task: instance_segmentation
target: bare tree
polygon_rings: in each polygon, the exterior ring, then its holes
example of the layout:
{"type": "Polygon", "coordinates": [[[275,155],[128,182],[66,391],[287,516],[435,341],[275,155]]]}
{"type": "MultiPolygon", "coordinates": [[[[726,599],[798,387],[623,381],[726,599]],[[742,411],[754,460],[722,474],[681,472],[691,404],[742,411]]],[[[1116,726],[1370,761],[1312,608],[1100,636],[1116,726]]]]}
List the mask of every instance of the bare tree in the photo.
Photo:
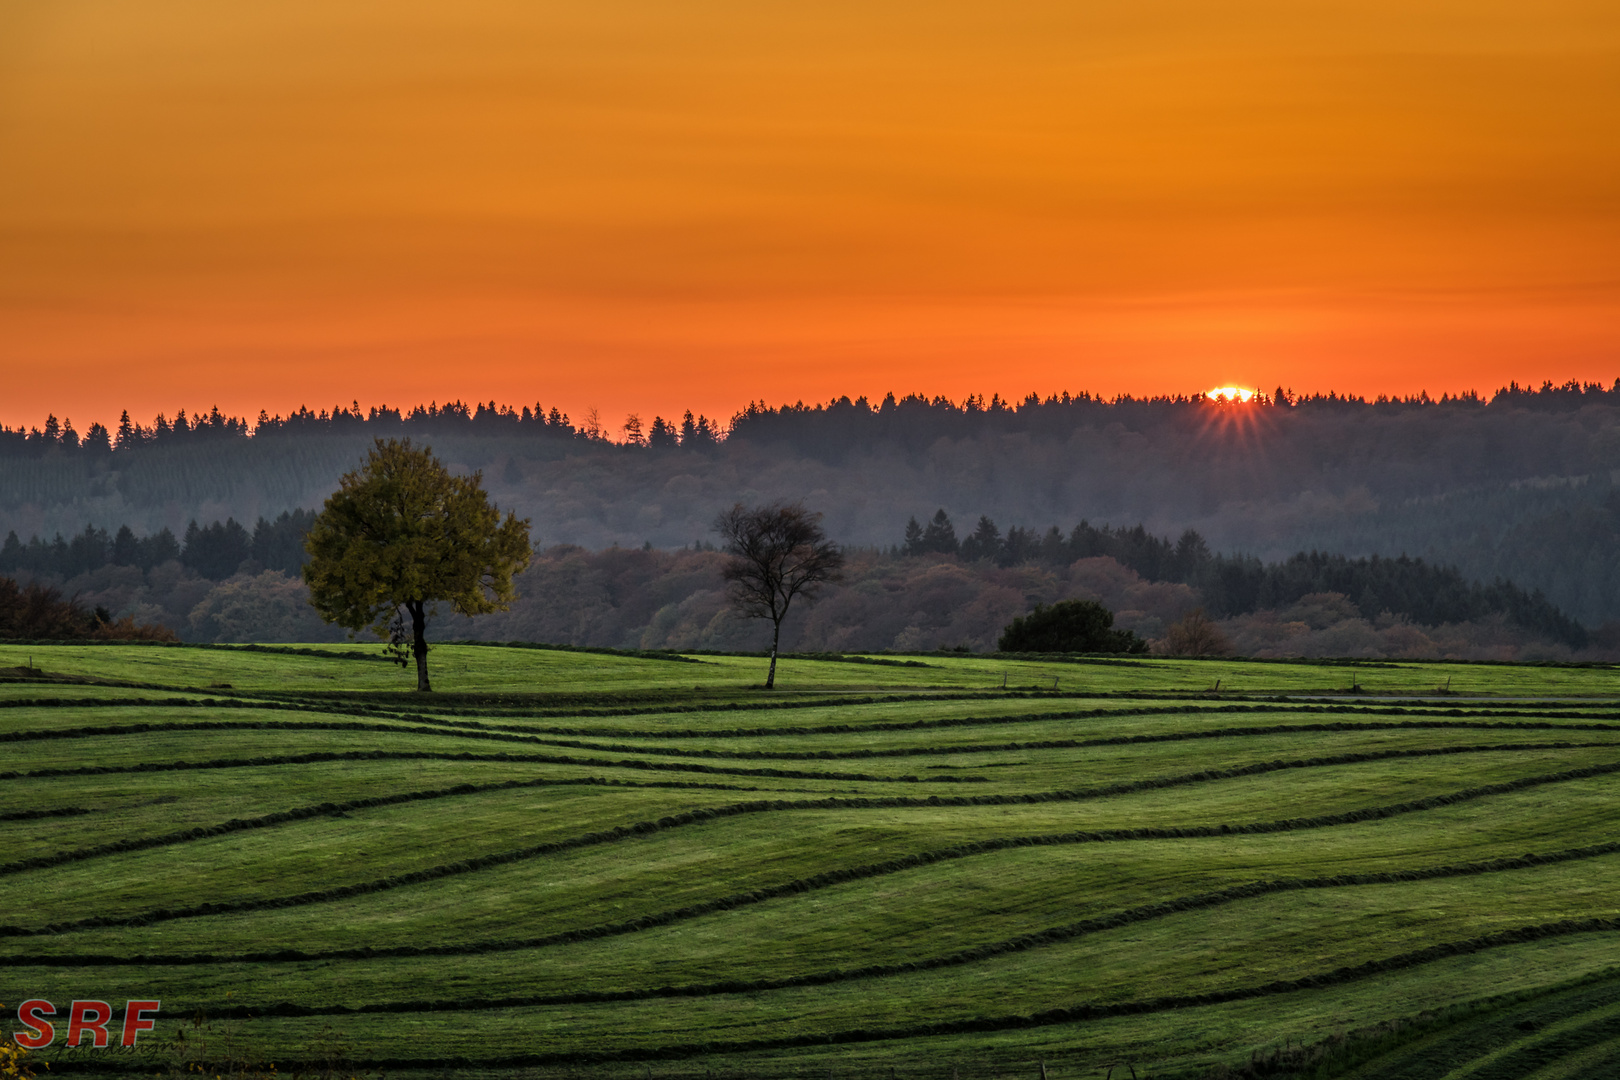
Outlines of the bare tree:
{"type": "Polygon", "coordinates": [[[769,618],[774,627],[766,689],[773,689],[781,625],[795,596],[813,600],[823,583],[838,579],[844,560],[842,552],[826,536],[819,523],[822,514],[809,512],[802,504],[774,503],[751,509],[739,503],[718,515],[714,527],[724,540],[724,550],[731,556],[723,570],[733,605],[744,617],[769,618]]]}
{"type": "Polygon", "coordinates": [[[1166,654],[1180,656],[1201,656],[1229,654],[1232,650],[1230,643],[1213,620],[1212,621],[1201,606],[1189,612],[1179,621],[1169,626],[1162,647],[1166,654]]]}

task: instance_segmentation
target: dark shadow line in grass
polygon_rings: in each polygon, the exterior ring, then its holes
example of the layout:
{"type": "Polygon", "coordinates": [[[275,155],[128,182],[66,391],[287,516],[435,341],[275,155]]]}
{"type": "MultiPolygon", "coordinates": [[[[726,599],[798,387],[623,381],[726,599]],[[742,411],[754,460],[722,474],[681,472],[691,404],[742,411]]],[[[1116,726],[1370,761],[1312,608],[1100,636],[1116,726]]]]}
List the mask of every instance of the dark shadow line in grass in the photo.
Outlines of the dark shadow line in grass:
{"type": "MultiPolygon", "coordinates": [[[[1550,720],[1620,721],[1620,713],[1564,710],[1431,708],[1364,704],[1278,704],[1270,702],[1226,703],[1218,705],[1174,704],[1134,707],[1099,707],[1053,711],[877,722],[861,724],[844,723],[782,727],[662,730],[490,723],[422,713],[397,713],[392,716],[399,721],[440,724],[482,730],[570,737],[656,739],[705,739],[873,733],[1073,720],[1104,719],[1120,717],[1240,714],[1325,714],[1387,716],[1505,718],[1520,716],[1535,717],[1525,726],[1536,726],[1550,720]]],[[[1574,726],[1602,730],[1620,730],[1620,724],[1594,723],[1574,726]]],[[[822,708],[867,704],[859,702],[820,703],[822,708]]]]}
{"type": "Polygon", "coordinates": [[[659,756],[735,760],[786,760],[795,761],[850,760],[993,753],[1119,746],[1304,733],[1422,730],[1495,730],[1612,731],[1620,735],[1620,725],[1562,725],[1546,723],[1500,723],[1449,721],[1341,722],[1221,728],[1187,732],[1080,739],[1036,740],[1019,742],[906,747],[874,750],[827,751],[736,751],[665,748],[623,743],[598,743],[567,739],[542,739],[545,745],[612,753],[641,753],[659,756]]]}
{"type": "MultiPolygon", "coordinates": [[[[220,729],[251,730],[348,730],[588,748],[592,745],[540,737],[544,735],[631,738],[714,738],[895,731],[1153,715],[1285,713],[1469,717],[1495,722],[1479,724],[1449,720],[1411,720],[1385,723],[1386,729],[1445,727],[1527,730],[1620,731],[1620,724],[1592,723],[1552,724],[1545,719],[1505,722],[1497,718],[1508,714],[1492,711],[1450,709],[1444,713],[1413,712],[1405,709],[1374,710],[1356,706],[1323,705],[1298,707],[1249,705],[1207,707],[1197,706],[1133,709],[1095,709],[983,717],[947,718],[867,725],[831,725],[792,729],[733,729],[717,732],[611,732],[490,725],[412,715],[393,716],[394,723],[319,721],[178,721],[0,732],[0,743],[65,740],[176,731],[220,729]]],[[[1318,725],[1274,725],[1270,727],[1107,737],[1079,742],[1074,745],[1124,745],[1275,731],[1378,729],[1375,723],[1340,722],[1318,725]]],[[[661,751],[653,748],[629,746],[627,752],[680,756],[736,756],[713,751],[661,751]]],[[[1589,713],[1546,715],[1556,719],[1590,719],[1589,713]]],[[[815,778],[878,780],[865,776],[831,775],[815,778]]],[[[14,778],[18,772],[0,772],[0,779],[14,778]]],[[[895,751],[868,756],[902,756],[895,751]]],[[[825,756],[806,753],[803,760],[825,756]]],[[[795,756],[790,752],[778,755],[786,760],[795,756]]]]}
{"type": "Polygon", "coordinates": [[[475,999],[380,1002],[361,1005],[304,1006],[293,1001],[208,1010],[210,1017],[225,1019],[458,1011],[617,1002],[776,991],[870,979],[879,979],[966,965],[1196,910],[1205,910],[1286,892],[1405,883],[1472,876],[1567,863],[1620,853],[1620,841],[1606,844],[1464,864],[1455,864],[1413,870],[1339,875],[1314,878],[1266,879],[1141,906],[914,961],[824,971],[776,979],[726,980],[721,982],[614,991],[591,991],[475,999]]]}
{"type": "MultiPolygon", "coordinates": [[[[342,715],[382,715],[437,722],[436,715],[497,716],[625,716],[714,712],[760,712],[893,704],[917,704],[919,691],[900,693],[845,692],[831,691],[816,697],[772,700],[716,701],[688,704],[690,693],[652,703],[611,707],[589,704],[616,694],[562,695],[586,700],[573,709],[555,706],[468,705],[456,700],[456,695],[437,694],[432,701],[409,700],[414,694],[361,691],[232,691],[220,697],[219,688],[130,683],[126,687],[171,694],[185,693],[191,697],[145,698],[44,697],[0,699],[0,710],[15,708],[120,707],[159,705],[179,707],[211,706],[223,708],[321,712],[342,715]]],[[[927,691],[927,701],[1084,700],[1102,697],[1132,699],[1159,695],[1011,690],[959,691],[927,691]]],[[[499,701],[510,696],[498,692],[474,697],[499,701]]],[[[96,684],[125,687],[123,683],[96,684]]]]}
{"type": "Polygon", "coordinates": [[[0,813],[0,822],[28,821],[55,818],[87,815],[96,812],[89,808],[73,806],[59,808],[17,811],[0,813]]]}
{"type": "MultiPolygon", "coordinates": [[[[456,717],[534,715],[544,710],[470,709],[416,712],[355,700],[342,707],[304,699],[293,701],[273,696],[257,698],[81,699],[48,698],[0,700],[0,707],[107,707],[152,706],[302,712],[396,720],[384,729],[409,733],[413,729],[399,725],[414,724],[512,734],[645,739],[735,738],[879,732],[1157,715],[1285,713],[1498,718],[1523,716],[1539,718],[1523,725],[1557,727],[1546,720],[1620,720],[1617,712],[1530,709],[1522,706],[1482,709],[1394,706],[1383,707],[1372,703],[1321,704],[1313,703],[1279,704],[1275,696],[1267,701],[1231,701],[1221,704],[1165,704],[1136,707],[1099,707],[1055,711],[853,724],[845,723],[789,727],[658,730],[628,730],[598,727],[498,724],[456,717]]],[[[784,709],[857,707],[877,704],[916,703],[915,695],[804,701],[720,703],[687,707],[651,707],[599,712],[588,715],[649,715],[667,713],[742,711],[772,712],[784,709]]],[[[928,701],[1060,699],[1096,700],[1097,694],[1050,695],[974,693],[932,695],[928,701]]],[[[0,734],[0,742],[64,736],[44,731],[0,734]]],[[[1568,726],[1594,730],[1616,729],[1620,725],[1594,723],[1568,726]]],[[[85,729],[60,729],[69,733],[85,729]]]]}
{"type": "Polygon", "coordinates": [[[1564,1076],[1587,1077],[1595,1080],[1618,1075],[1608,1066],[1599,1071],[1588,1071],[1588,1067],[1620,1059],[1620,1015],[1614,1014],[1610,1006],[1595,1006],[1589,1013],[1608,1011],[1608,1015],[1595,1016],[1582,1023],[1575,1023],[1551,1035],[1531,1036],[1521,1045],[1510,1045],[1490,1063],[1465,1073],[1474,1080],[1516,1080],[1537,1075],[1555,1063],[1613,1044],[1599,1061],[1585,1060],[1581,1072],[1564,1072],[1564,1076]]]}
{"type": "MultiPolygon", "coordinates": [[[[992,796],[918,800],[899,797],[748,802],[695,810],[563,840],[475,858],[369,882],[277,898],[219,902],[183,908],[164,908],[123,916],[98,916],[40,927],[0,925],[0,938],[48,936],[88,929],[138,926],[189,918],[291,908],[361,896],[721,818],[776,811],[893,808],[952,805],[1005,805],[1077,800],[1130,791],[1147,790],[1313,765],[1305,762],[1274,762],[1220,774],[1204,773],[1122,785],[1085,793],[1051,793],[1039,796],[992,796]]],[[[823,874],[650,916],[523,941],[500,943],[500,949],[526,948],[619,935],[798,892],[1015,847],[1277,833],[1373,821],[1532,788],[1620,772],[1620,762],[1528,777],[1395,804],[1319,816],[1239,825],[1134,828],[1084,831],[988,840],[823,874]]],[[[360,949],[353,955],[449,955],[470,951],[467,946],[406,946],[388,950],[360,949]]],[[[253,955],[272,962],[348,955],[344,950],[315,954],[281,950],[253,955]]],[[[218,959],[144,957],[146,963],[217,963],[218,959]]],[[[135,958],[80,959],[86,964],[137,962],[135,958]]],[[[1433,752],[1397,752],[1397,756],[1427,756],[1433,752]]]]}
{"type": "Polygon", "coordinates": [[[1329,1075],[1346,1080],[1426,1080],[1493,1052],[1522,1037],[1525,1030],[1510,1022],[1512,1018],[1529,1019],[1536,1029],[1577,1014],[1602,1009],[1620,999],[1620,969],[1608,968],[1548,987],[1536,987],[1460,1003],[1363,1028],[1261,1055],[1247,1072],[1258,1075],[1285,1074],[1329,1075]]]}
{"type": "MultiPolygon", "coordinates": [[[[88,727],[0,736],[0,742],[91,738],[109,735],[148,734],[197,731],[285,730],[389,732],[535,745],[541,741],[531,737],[492,732],[407,728],[385,724],[273,721],[204,721],[130,724],[96,728],[88,727]]],[[[946,777],[884,777],[858,773],[820,772],[774,769],[752,769],[673,762],[656,762],[633,759],[612,760],[547,754],[512,755],[513,760],[594,768],[620,768],[641,770],[852,782],[954,783],[971,782],[968,778],[946,777]]],[[[0,772],[0,780],[95,774],[122,771],[153,771],[134,767],[84,767],[0,772]]],[[[211,767],[177,762],[164,768],[211,767]]]]}

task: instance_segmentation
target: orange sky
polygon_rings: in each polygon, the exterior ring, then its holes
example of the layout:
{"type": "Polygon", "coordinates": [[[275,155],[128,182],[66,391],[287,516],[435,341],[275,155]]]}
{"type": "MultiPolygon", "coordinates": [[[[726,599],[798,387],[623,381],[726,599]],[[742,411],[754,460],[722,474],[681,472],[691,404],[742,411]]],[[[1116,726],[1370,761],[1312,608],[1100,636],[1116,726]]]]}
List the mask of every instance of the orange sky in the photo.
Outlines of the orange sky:
{"type": "Polygon", "coordinates": [[[78,422],[218,405],[230,412],[464,397],[596,409],[615,425],[628,412],[729,414],[745,402],[900,392],[1176,392],[1229,383],[1368,393],[1489,389],[1506,382],[1620,377],[1620,7],[1611,0],[1223,0],[835,0],[793,5],[767,0],[461,0],[438,3],[0,0],[0,423],[39,423],[48,410],[78,422]]]}

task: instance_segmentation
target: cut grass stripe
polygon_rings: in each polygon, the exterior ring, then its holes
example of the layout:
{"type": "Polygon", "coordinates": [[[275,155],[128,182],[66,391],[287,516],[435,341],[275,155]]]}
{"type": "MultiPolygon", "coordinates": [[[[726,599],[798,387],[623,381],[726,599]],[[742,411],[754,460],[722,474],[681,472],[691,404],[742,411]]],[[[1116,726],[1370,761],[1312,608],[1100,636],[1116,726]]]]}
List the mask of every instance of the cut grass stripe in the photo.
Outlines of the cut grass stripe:
{"type": "Polygon", "coordinates": [[[1594,1021],[1620,1015],[1620,1003],[1611,1002],[1562,1019],[1537,1031],[1482,1054],[1466,1064],[1446,1073],[1436,1080],[1472,1080],[1480,1070],[1493,1066],[1500,1059],[1548,1038],[1560,1035],[1567,1031],[1585,1026],[1594,1021]]]}
{"type": "MultiPolygon", "coordinates": [[[[1166,703],[1134,707],[1109,706],[1042,712],[1024,712],[974,716],[794,726],[714,729],[628,729],[608,727],[562,727],[547,725],[491,724],[478,721],[450,719],[447,715],[403,712],[394,715],[401,721],[445,724],[483,729],[561,736],[642,738],[662,740],[874,733],[1015,724],[1033,722],[1151,716],[1278,714],[1400,716],[1437,716],[1486,719],[1519,716],[1535,717],[1529,724],[1547,720],[1592,721],[1595,729],[1613,729],[1620,725],[1600,721],[1620,721],[1620,712],[1591,710],[1545,710],[1513,706],[1485,709],[1349,704],[1285,704],[1273,699],[1263,702],[1232,702],[1215,705],[1166,703]]],[[[796,707],[837,708],[846,702],[826,700],[792,704],[796,707]]],[[[673,710],[648,709],[636,713],[653,714],[711,709],[673,710]]],[[[724,711],[754,711],[754,706],[742,705],[724,711]]],[[[916,705],[914,696],[896,700],[916,705]]],[[[1084,700],[1095,700],[1099,695],[1083,695],[1084,700]]],[[[760,706],[758,711],[769,711],[773,706],[760,706]]],[[[475,710],[463,715],[486,715],[475,710]]],[[[954,699],[929,697],[929,701],[954,699]]],[[[497,715],[527,715],[503,712],[497,715]]]]}
{"type": "MultiPolygon", "coordinates": [[[[1587,918],[1528,925],[1432,946],[1300,978],[1195,995],[1170,995],[1112,1004],[1084,1004],[1025,1014],[1006,1014],[958,1020],[838,1030],[767,1038],[666,1044],[659,1046],[511,1054],[474,1059],[464,1056],[425,1058],[388,1057],[358,1058],[346,1063],[351,1067],[389,1071],[564,1066],[623,1061],[663,1061],[722,1054],[743,1054],[788,1049],[896,1041],[945,1035],[990,1033],[1055,1026],[1105,1018],[1168,1012],[1326,988],[1463,955],[1475,954],[1517,944],[1582,934],[1620,932],[1620,919],[1587,918]]],[[[86,1059],[74,1067],[108,1071],[128,1067],[115,1061],[86,1059]]],[[[288,1073],[316,1064],[278,1058],[278,1065],[288,1073]]]]}
{"type": "MultiPolygon", "coordinates": [[[[121,840],[84,848],[0,864],[0,876],[83,861],[102,856],[147,850],[346,812],[456,796],[529,788],[571,786],[599,786],[643,788],[711,790],[715,789],[754,792],[760,790],[721,784],[625,781],[612,778],[585,777],[502,781],[479,784],[465,783],[446,788],[421,790],[336,803],[330,802],[287,810],[245,819],[238,819],[144,838],[121,840]]],[[[90,812],[79,808],[63,810],[30,812],[40,817],[90,812]]]]}
{"type": "Polygon", "coordinates": [[[1519,1046],[1470,1074],[1471,1080],[1527,1080],[1531,1077],[1573,1076],[1584,1077],[1599,1075],[1567,1071],[1575,1066],[1571,1060],[1589,1056],[1598,1061],[1606,1059],[1614,1047],[1620,1044],[1620,1015],[1611,1011],[1609,1015],[1554,1032],[1545,1032],[1525,1045],[1519,1046]]]}
{"type": "MultiPolygon", "coordinates": [[[[571,838],[493,854],[373,881],[284,897],[212,903],[182,908],[164,908],[134,915],[95,917],[40,927],[0,926],[0,937],[34,937],[116,926],[135,926],[212,915],[283,909],[349,898],[437,880],[565,851],[588,847],[716,819],[758,813],[797,810],[894,808],[951,805],[1003,805],[1055,801],[1051,796],[1024,795],[952,799],[860,798],[760,801],[700,809],[571,838]]],[[[976,842],[928,854],[903,857],[871,867],[832,871],[807,880],[817,887],[1011,847],[1271,833],[1330,827],[1391,817],[1531,788],[1620,772],[1620,762],[1529,777],[1391,805],[1314,817],[1236,825],[1137,828],[1087,831],[976,842]]],[[[1208,773],[1130,783],[1064,796],[1073,800],[1227,777],[1208,773]]],[[[737,902],[756,902],[803,889],[797,881],[774,891],[757,890],[737,902]]],[[[1225,772],[1234,775],[1307,766],[1305,762],[1279,762],[1225,772]]],[[[638,929],[663,924],[647,917],[620,924],[638,929]]],[[[712,902],[681,910],[702,914],[717,909],[712,902]]],[[[558,940],[584,940],[578,930],[558,940]]],[[[1360,760],[1391,755],[1344,755],[1360,760]]],[[[278,958],[293,957],[291,950],[278,958]]],[[[1410,756],[1419,752],[1393,752],[1410,756]]]]}
{"type": "Polygon", "coordinates": [[[1590,1080],[1594,1078],[1620,1076],[1620,1027],[1610,1026],[1615,1036],[1596,1045],[1569,1055],[1526,1076],[1522,1080],[1590,1080]]]}
{"type": "Polygon", "coordinates": [[[1284,735],[1296,733],[1351,733],[1394,730],[1505,730],[1612,731],[1620,735],[1620,725],[1561,725],[1538,723],[1506,723],[1442,721],[1418,722],[1344,722],[1221,728],[1196,731],[1102,737],[1083,739],[1035,740],[1000,743],[960,744],[838,751],[738,750],[691,749],[652,747],[627,743],[603,743],[564,739],[542,739],[546,745],[618,753],[642,753],[665,757],[715,758],[733,760],[838,760],[942,756],[1167,743],[1227,738],[1284,735]]]}
{"type": "MultiPolygon", "coordinates": [[[[1566,863],[1620,853],[1620,841],[1605,844],[1516,857],[1403,871],[1337,875],[1331,877],[1258,880],[1222,889],[1150,904],[967,948],[927,959],[849,969],[836,969],[777,979],[738,980],[641,989],[452,1000],[422,1000],[346,1005],[303,1006],[293,1002],[268,1003],[209,1010],[217,1018],[340,1016],[363,1013],[420,1013],[634,1001],[657,998],[698,997],[735,993],[758,993],[896,976],[966,965],[1194,910],[1213,908],[1277,893],[1411,882],[1463,877],[1566,863]]],[[[344,959],[371,959],[400,954],[399,950],[345,950],[344,959]]],[[[59,956],[52,966],[73,966],[59,956]]],[[[14,966],[31,961],[13,958],[7,962],[14,966]]],[[[325,953],[319,959],[333,958],[336,953],[325,953]]]]}
{"type": "MultiPolygon", "coordinates": [[[[114,735],[230,730],[363,731],[416,734],[532,744],[538,742],[535,738],[501,733],[411,728],[374,724],[303,723],[272,721],[255,722],[200,721],[122,725],[109,728],[64,729],[60,732],[38,732],[16,733],[33,739],[86,738],[114,735]]],[[[787,779],[856,782],[952,783],[985,782],[982,778],[948,777],[887,777],[856,773],[744,768],[626,759],[585,758],[551,754],[530,754],[505,756],[485,756],[484,760],[512,760],[561,765],[767,777],[787,779]]],[[[176,762],[131,766],[93,766],[0,772],[0,780],[98,774],[117,772],[233,767],[229,760],[222,762],[176,762]]],[[[0,741],[25,741],[2,736],[0,741]]],[[[455,755],[425,755],[450,758],[455,755]]]]}
{"type": "MultiPolygon", "coordinates": [[[[185,708],[212,707],[234,709],[364,715],[395,720],[393,724],[352,724],[361,730],[447,734],[440,727],[466,729],[489,737],[537,735],[675,740],[871,733],[1121,717],[1254,714],[1406,716],[1498,719],[1503,726],[1568,727],[1579,730],[1620,730],[1620,724],[1600,722],[1620,719],[1617,712],[1525,710],[1521,707],[1501,709],[1433,709],[1343,704],[1228,703],[1219,705],[1159,705],[1127,708],[1107,707],[996,715],[761,728],[650,730],[488,724],[439,713],[401,712],[363,704],[345,708],[275,702],[210,699],[168,699],[137,704],[185,708]],[[1530,716],[1538,719],[1516,722],[1501,720],[1510,716],[1530,716]],[[1554,725],[1551,720],[1588,721],[1584,724],[1554,725]],[[432,725],[413,729],[407,724],[432,725]]],[[[109,725],[92,728],[72,728],[0,733],[0,742],[115,735],[143,731],[142,725],[109,725]]],[[[831,709],[849,704],[881,704],[885,701],[820,701],[737,705],[734,711],[769,711],[782,707],[831,709]]],[[[86,707],[83,701],[72,699],[30,699],[27,704],[86,707]]],[[[719,711],[699,707],[691,710],[650,709],[642,712],[719,711]]],[[[130,701],[111,699],[98,704],[128,706],[130,701]]],[[[915,696],[893,699],[915,705],[915,696]]]]}

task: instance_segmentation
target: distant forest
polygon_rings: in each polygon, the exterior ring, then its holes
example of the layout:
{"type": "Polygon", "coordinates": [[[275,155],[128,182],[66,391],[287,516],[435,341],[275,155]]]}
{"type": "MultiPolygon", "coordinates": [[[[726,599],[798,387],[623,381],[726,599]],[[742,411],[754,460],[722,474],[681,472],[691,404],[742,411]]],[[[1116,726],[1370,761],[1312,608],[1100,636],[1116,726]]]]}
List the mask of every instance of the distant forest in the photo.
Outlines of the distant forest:
{"type": "Polygon", "coordinates": [[[1487,585],[1469,581],[1453,568],[1427,565],[1420,558],[1355,558],[1312,551],[1268,564],[1254,557],[1213,554],[1201,534],[1187,529],[1176,542],[1154,536],[1141,525],[1130,528],[1095,527],[1082,520],[1067,537],[1054,526],[1043,534],[1013,526],[1004,538],[993,520],[981,516],[974,531],[959,542],[949,516],[940,508],[925,527],[910,519],[899,551],[914,556],[929,554],[959,555],[969,561],[986,560],[1005,567],[1038,563],[1060,568],[1081,559],[1109,557],[1146,580],[1176,582],[1192,586],[1211,615],[1227,617],[1286,607],[1311,594],[1336,593],[1351,602],[1362,617],[1370,621],[1385,613],[1430,626],[1500,617],[1526,630],[1577,649],[1588,645],[1588,631],[1538,594],[1530,594],[1502,578],[1487,585]]]}
{"type": "MultiPolygon", "coordinates": [[[[1121,550],[1097,555],[1137,568],[1143,580],[1195,587],[1213,611],[1239,613],[1299,590],[1265,567],[1314,551],[1371,566],[1454,568],[1458,577],[1444,611],[1515,610],[1515,625],[1543,625],[1554,641],[1576,640],[1526,608],[1535,595],[1589,629],[1620,619],[1620,387],[1616,385],[1509,386],[1490,396],[1391,399],[1273,393],[1241,406],[1192,396],[1104,400],[1085,394],[1019,400],[906,397],[747,408],[723,423],[700,416],[628,418],[615,427],[573,420],[556,408],[453,403],[407,409],[345,407],[247,420],[213,411],[77,430],[65,418],[28,431],[0,430],[0,535],[16,532],[18,566],[44,566],[41,548],[86,548],[86,528],[116,548],[123,526],[132,540],[190,550],[189,523],[220,523],[175,565],[197,583],[221,582],[249,557],[267,573],[295,569],[247,524],[318,507],[376,436],[406,435],[428,444],[456,471],[480,470],[496,502],[530,518],[540,548],[687,550],[708,539],[714,514],[737,501],[800,500],[825,514],[825,527],[841,543],[888,553],[913,516],[925,527],[940,507],[970,536],[980,518],[1021,526],[1000,537],[1012,549],[1044,543],[1053,525],[1070,544],[1076,522],[1141,522],[1146,535],[1178,538],[1192,529],[1219,558],[1185,580],[1121,550]],[[1501,578],[1519,591],[1481,600],[1501,578]]],[[[1374,602],[1347,578],[1331,588],[1365,616],[1374,602]]],[[[168,563],[153,548],[120,564],[155,571],[168,563]]],[[[1021,555],[990,560],[997,572],[1028,564],[1021,555]]],[[[1385,603],[1383,585],[1367,594],[1392,613],[1415,604],[1385,603]]],[[[1320,584],[1340,572],[1316,566],[1307,575],[1320,584]]]]}
{"type": "MultiPolygon", "coordinates": [[[[1329,650],[1335,655],[1418,655],[1510,659],[1575,657],[1593,643],[1587,630],[1542,598],[1503,580],[1485,586],[1419,560],[1301,553],[1279,563],[1212,553],[1201,535],[1188,529],[1174,543],[1143,528],[1097,527],[1083,521],[1069,533],[1012,527],[1004,534],[987,516],[963,539],[941,508],[923,525],[911,518],[899,543],[883,549],[853,549],[850,576],[831,588],[826,604],[794,612],[786,638],[796,648],[918,651],[938,648],[990,650],[1004,625],[1036,603],[1078,598],[1101,600],[1119,613],[1121,627],[1162,643],[1170,625],[1197,608],[1225,621],[1229,647],[1262,656],[1329,650]]],[[[298,574],[305,558],[301,542],[315,515],[302,509],[258,522],[251,531],[231,519],[203,526],[191,521],[179,542],[168,529],[141,537],[125,524],[113,534],[91,526],[70,539],[20,541],[13,531],[0,546],[0,572],[29,579],[31,589],[71,590],[73,605],[95,604],[102,623],[115,611],[199,641],[335,640],[342,634],[317,620],[298,574]]],[[[521,599],[512,612],[471,620],[439,620],[437,635],[635,648],[752,648],[763,628],[732,617],[724,600],[720,554],[707,542],[677,553],[616,549],[594,553],[564,545],[541,552],[519,583],[521,599]]]]}

